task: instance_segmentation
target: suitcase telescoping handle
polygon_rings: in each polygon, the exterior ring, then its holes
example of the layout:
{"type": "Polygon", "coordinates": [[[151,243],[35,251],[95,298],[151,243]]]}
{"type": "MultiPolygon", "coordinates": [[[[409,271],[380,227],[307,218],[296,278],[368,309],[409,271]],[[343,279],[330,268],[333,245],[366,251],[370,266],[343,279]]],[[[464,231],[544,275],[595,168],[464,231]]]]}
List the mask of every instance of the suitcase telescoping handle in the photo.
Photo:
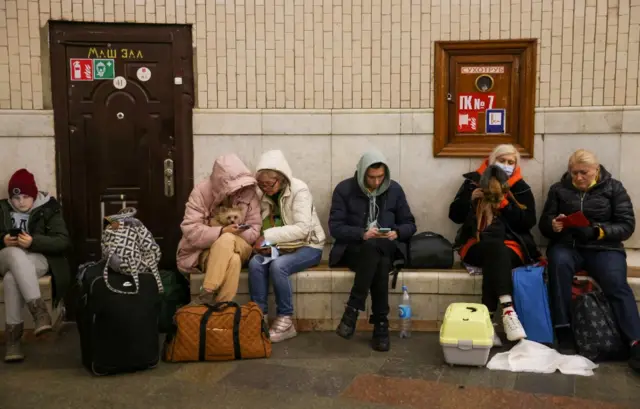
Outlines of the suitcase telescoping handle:
{"type": "Polygon", "coordinates": [[[206,347],[207,325],[208,321],[213,313],[221,311],[227,307],[235,307],[233,330],[233,342],[235,359],[238,360],[242,359],[241,352],[239,334],[241,315],[241,307],[236,303],[232,301],[227,302],[219,302],[215,304],[204,304],[207,306],[207,310],[203,315],[200,323],[199,346],[199,361],[206,361],[206,347]]]}

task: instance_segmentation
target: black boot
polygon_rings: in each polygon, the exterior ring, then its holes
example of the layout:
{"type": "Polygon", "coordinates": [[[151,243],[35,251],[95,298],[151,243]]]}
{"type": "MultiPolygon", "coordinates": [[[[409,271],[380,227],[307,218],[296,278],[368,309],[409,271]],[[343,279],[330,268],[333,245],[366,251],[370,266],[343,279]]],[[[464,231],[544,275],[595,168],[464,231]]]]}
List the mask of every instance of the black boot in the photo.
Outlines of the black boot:
{"type": "Polygon", "coordinates": [[[629,363],[630,368],[638,374],[640,375],[640,342],[636,341],[631,347],[630,350],[630,354],[628,363],[629,363]]]}
{"type": "Polygon", "coordinates": [[[373,334],[371,343],[372,349],[378,351],[382,352],[386,352],[390,350],[390,345],[389,324],[388,320],[386,316],[382,317],[377,317],[371,314],[369,322],[374,325],[373,334]]]}
{"type": "Polygon", "coordinates": [[[569,355],[575,355],[577,352],[577,348],[575,343],[575,339],[572,331],[570,327],[562,327],[556,329],[557,346],[556,350],[562,354],[569,355]]]}
{"type": "Polygon", "coordinates": [[[341,337],[346,339],[350,339],[353,337],[356,327],[359,311],[356,309],[347,305],[345,308],[345,311],[342,317],[341,321],[336,330],[336,333],[341,337]]]}

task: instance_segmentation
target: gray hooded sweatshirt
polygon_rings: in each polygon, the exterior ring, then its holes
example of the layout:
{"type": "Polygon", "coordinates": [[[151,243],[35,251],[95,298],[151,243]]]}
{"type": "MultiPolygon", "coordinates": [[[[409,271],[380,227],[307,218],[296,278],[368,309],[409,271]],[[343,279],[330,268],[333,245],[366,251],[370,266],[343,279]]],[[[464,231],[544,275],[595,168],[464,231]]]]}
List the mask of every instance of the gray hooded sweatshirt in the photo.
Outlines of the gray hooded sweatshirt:
{"type": "Polygon", "coordinates": [[[391,182],[391,177],[386,158],[381,152],[375,149],[372,149],[362,155],[357,165],[356,176],[358,184],[362,191],[369,199],[369,208],[366,228],[379,227],[377,221],[379,210],[376,202],[376,198],[388,190],[391,182]],[[385,178],[382,184],[376,189],[372,191],[369,190],[366,185],[366,171],[372,164],[380,163],[384,164],[385,172],[385,178]]]}
{"type": "Polygon", "coordinates": [[[12,209],[10,213],[11,218],[14,228],[19,229],[28,233],[28,224],[29,218],[33,211],[45,204],[52,198],[48,193],[44,192],[39,192],[31,208],[26,212],[22,212],[14,207],[11,200],[8,201],[12,209]]]}

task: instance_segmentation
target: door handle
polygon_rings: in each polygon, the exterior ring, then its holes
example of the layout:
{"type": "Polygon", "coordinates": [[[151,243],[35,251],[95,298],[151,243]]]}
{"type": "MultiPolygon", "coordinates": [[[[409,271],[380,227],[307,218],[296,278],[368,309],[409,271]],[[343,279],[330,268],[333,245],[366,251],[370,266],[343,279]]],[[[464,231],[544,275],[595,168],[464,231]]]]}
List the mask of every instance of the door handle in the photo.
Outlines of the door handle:
{"type": "Polygon", "coordinates": [[[174,181],[174,174],[175,176],[174,167],[174,163],[172,159],[164,159],[164,173],[163,171],[164,178],[164,193],[166,197],[173,197],[175,192],[174,181]]]}

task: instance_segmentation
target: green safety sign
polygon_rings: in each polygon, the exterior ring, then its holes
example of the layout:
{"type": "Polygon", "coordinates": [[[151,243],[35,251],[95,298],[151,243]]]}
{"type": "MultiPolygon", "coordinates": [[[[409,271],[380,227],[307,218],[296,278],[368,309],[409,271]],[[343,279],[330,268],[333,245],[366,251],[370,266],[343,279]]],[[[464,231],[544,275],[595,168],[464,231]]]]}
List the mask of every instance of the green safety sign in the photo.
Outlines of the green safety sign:
{"type": "Polygon", "coordinates": [[[94,59],[94,80],[104,80],[108,79],[111,80],[115,78],[115,65],[113,59],[94,59]]]}

